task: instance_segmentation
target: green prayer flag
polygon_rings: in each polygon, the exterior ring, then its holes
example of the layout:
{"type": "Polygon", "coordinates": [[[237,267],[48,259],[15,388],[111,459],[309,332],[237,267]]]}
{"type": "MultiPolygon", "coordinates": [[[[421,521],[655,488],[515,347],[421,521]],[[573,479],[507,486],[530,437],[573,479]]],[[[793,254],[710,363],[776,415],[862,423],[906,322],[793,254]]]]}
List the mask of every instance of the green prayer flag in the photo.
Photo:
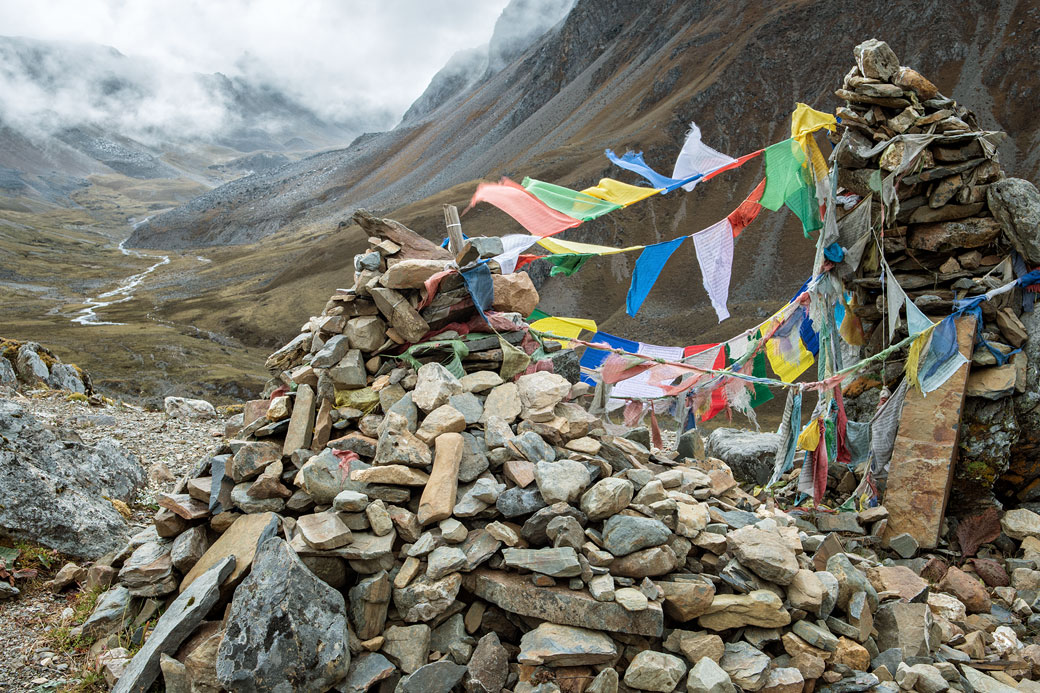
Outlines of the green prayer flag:
{"type": "Polygon", "coordinates": [[[766,185],[760,203],[763,207],[775,211],[785,204],[801,220],[805,234],[823,227],[810,176],[809,166],[805,166],[806,157],[799,143],[792,138],[765,148],[766,185]]]}
{"type": "Polygon", "coordinates": [[[499,335],[499,344],[502,351],[502,365],[500,371],[500,377],[507,382],[511,382],[516,375],[526,370],[531,361],[531,357],[526,354],[523,350],[511,344],[499,335]]]}
{"type": "Polygon", "coordinates": [[[620,208],[622,205],[597,198],[587,194],[527,177],[522,182],[523,187],[530,193],[551,208],[575,219],[586,221],[591,220],[620,208]]]}
{"type": "Polygon", "coordinates": [[[545,318],[551,317],[550,315],[537,308],[526,318],[526,321],[532,323],[545,318]]]}
{"type": "MultiPolygon", "coordinates": [[[[759,383],[754,383],[754,391],[750,400],[750,407],[755,408],[771,400],[774,396],[770,388],[766,385],[759,383]]],[[[764,352],[760,351],[753,356],[752,374],[754,377],[767,378],[768,374],[766,368],[766,357],[764,352]]],[[[735,361],[730,354],[729,344],[724,344],[726,362],[727,366],[731,366],[735,361]]],[[[756,336],[755,342],[762,337],[760,330],[756,336]]]]}
{"type": "Polygon", "coordinates": [[[544,257],[553,266],[550,272],[550,276],[555,276],[559,274],[570,276],[579,270],[585,263],[589,259],[596,256],[592,254],[557,254],[544,257]]]}

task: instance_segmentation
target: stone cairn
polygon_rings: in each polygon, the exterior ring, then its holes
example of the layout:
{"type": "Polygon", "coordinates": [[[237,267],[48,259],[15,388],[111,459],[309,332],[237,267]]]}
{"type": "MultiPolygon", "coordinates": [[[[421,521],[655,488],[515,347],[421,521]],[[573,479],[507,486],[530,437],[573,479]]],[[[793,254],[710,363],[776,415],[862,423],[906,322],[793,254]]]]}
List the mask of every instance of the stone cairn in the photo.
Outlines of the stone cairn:
{"type": "MultiPolygon", "coordinates": [[[[954,311],[954,300],[974,297],[1016,279],[1012,249],[1023,259],[1018,270],[1040,268],[1040,195],[1029,181],[1004,177],[994,149],[1006,134],[982,131],[969,109],[944,96],[921,74],[901,64],[886,43],[872,39],[855,48],[856,62],[835,94],[846,103],[835,112],[842,121],[836,134],[839,187],[860,196],[872,195],[872,220],[883,218],[883,253],[898,282],[917,307],[936,321],[954,311]],[[914,145],[904,141],[885,142],[899,135],[942,135],[923,148],[909,167],[903,167],[914,145]],[[894,202],[883,208],[877,186],[879,169],[882,177],[894,175],[894,202]]],[[[1003,474],[1002,485],[1018,490],[1018,500],[1040,500],[1040,434],[1023,431],[1015,411],[1028,412],[1036,407],[1035,383],[1027,374],[1030,329],[1023,323],[1021,288],[981,304],[983,323],[979,329],[992,348],[1009,358],[1001,366],[993,352],[981,345],[974,350],[963,412],[954,506],[963,514],[993,503],[990,489],[1003,474]]],[[[887,346],[886,297],[872,240],[855,275],[846,279],[846,286],[856,292],[856,313],[864,322],[867,357],[887,346]]],[[[904,367],[906,351],[851,386],[850,394],[898,382],[904,367]]],[[[860,420],[868,420],[878,400],[877,388],[861,403],[860,420]]],[[[907,337],[904,321],[892,341],[907,337]]]]}
{"type": "MultiPolygon", "coordinates": [[[[588,390],[554,369],[501,378],[502,348],[497,340],[461,359],[466,374],[457,378],[437,359],[413,368],[387,356],[445,322],[461,322],[474,310],[456,274],[446,278],[432,304],[417,311],[424,281],[470,249],[453,257],[391,222],[361,214],[354,217],[372,234],[371,251],[357,257],[355,286],[332,297],[323,313],[267,361],[276,375],[265,399],[248,403],[234,438],[162,499],[153,524],[120,552],[85,569],[66,565],[54,587],[83,579],[90,587],[109,587],[80,631],[99,639],[92,652],[118,691],[147,690],[160,676],[168,691],[314,691],[424,693],[682,691],[689,693],[788,692],[1036,690],[1040,647],[1020,640],[1039,628],[1040,516],[1024,509],[1009,511],[970,564],[947,565],[951,554],[916,556],[915,547],[894,542],[892,554],[880,546],[888,512],[883,507],[819,517],[788,513],[743,491],[725,462],[648,449],[632,439],[612,435],[576,401],[588,390]],[[128,631],[140,642],[143,624],[155,622],[135,656],[118,647],[128,631]]],[[[498,309],[530,313],[538,296],[522,275],[494,276],[498,309]]],[[[857,101],[849,111],[865,117],[870,108],[857,101]]],[[[520,344],[520,328],[502,338],[520,344]]],[[[554,365],[573,363],[564,349],[554,365]]]]}

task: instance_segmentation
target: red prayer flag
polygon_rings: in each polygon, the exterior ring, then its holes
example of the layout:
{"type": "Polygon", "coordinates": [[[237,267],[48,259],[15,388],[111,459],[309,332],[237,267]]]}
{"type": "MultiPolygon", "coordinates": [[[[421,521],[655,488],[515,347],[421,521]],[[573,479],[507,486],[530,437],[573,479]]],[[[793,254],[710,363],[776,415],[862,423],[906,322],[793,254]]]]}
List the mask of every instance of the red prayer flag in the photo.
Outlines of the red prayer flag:
{"type": "Polygon", "coordinates": [[[740,205],[727,217],[732,228],[732,233],[734,238],[738,236],[757,216],[762,208],[759,202],[763,194],[766,183],[764,178],[740,205]]]}
{"type": "Polygon", "coordinates": [[[521,186],[507,178],[503,177],[499,183],[482,183],[478,185],[470,204],[470,209],[479,202],[486,202],[497,207],[512,217],[533,235],[541,237],[547,237],[580,225],[581,221],[561,213],[549,207],[521,186]]]}
{"type": "MultiPolygon", "coordinates": [[[[722,387],[724,381],[720,381],[719,386],[715,390],[711,392],[710,406],[708,412],[702,417],[702,421],[708,421],[724,409],[726,405],[724,387],[722,387]]],[[[719,344],[707,344],[703,345],[696,345],[684,347],[684,357],[688,357],[719,346],[719,344]]],[[[725,350],[719,347],[717,357],[711,367],[712,369],[721,369],[725,368],[725,350]]]]}

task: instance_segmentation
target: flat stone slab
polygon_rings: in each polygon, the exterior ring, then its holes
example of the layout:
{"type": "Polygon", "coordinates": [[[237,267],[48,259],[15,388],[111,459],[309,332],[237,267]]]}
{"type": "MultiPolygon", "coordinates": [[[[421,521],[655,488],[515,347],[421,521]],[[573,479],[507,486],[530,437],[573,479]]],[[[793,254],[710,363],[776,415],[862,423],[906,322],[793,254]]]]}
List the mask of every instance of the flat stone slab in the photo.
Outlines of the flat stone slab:
{"type": "Polygon", "coordinates": [[[645,611],[629,612],[615,602],[598,602],[584,590],[576,591],[563,586],[549,587],[535,587],[526,576],[485,569],[479,569],[464,576],[464,586],[468,591],[509,611],[520,615],[544,619],[552,623],[575,626],[608,632],[612,631],[660,638],[663,631],[663,611],[660,602],[651,601],[645,611]]]}
{"type": "Polygon", "coordinates": [[[181,582],[180,590],[183,594],[194,581],[227,556],[234,555],[236,559],[234,567],[227,577],[227,583],[233,583],[240,579],[250,567],[257,548],[258,542],[262,539],[275,534],[279,523],[278,516],[269,512],[241,516],[221,535],[192,568],[181,582]]]}

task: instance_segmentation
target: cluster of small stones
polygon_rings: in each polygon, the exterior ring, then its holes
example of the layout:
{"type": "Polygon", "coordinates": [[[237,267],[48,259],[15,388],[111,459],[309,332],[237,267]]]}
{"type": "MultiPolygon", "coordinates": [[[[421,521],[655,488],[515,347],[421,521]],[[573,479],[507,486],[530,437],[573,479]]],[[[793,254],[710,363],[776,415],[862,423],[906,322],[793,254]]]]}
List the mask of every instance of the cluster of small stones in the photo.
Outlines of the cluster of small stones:
{"type": "MultiPolygon", "coordinates": [[[[971,298],[1013,281],[1024,270],[1040,267],[1040,195],[1029,181],[1004,177],[995,150],[1006,134],[982,131],[970,110],[941,94],[932,82],[900,62],[887,43],[872,39],[855,47],[856,62],[836,95],[846,103],[835,112],[840,119],[836,155],[839,188],[870,200],[873,220],[884,219],[882,245],[886,261],[915,306],[936,321],[952,313],[957,299],[971,298]],[[895,195],[888,205],[882,205],[878,187],[879,173],[895,195]],[[921,150],[912,143],[912,136],[938,136],[921,150]],[[1023,259],[1017,269],[1012,262],[1012,249],[1023,259]]],[[[1005,481],[1022,489],[1040,475],[1033,450],[1016,452],[1019,429],[1012,400],[1030,389],[1026,343],[1031,335],[1022,319],[1022,289],[1017,289],[980,304],[983,323],[978,329],[993,349],[975,348],[967,386],[957,475],[962,480],[955,494],[963,510],[992,501],[988,491],[1018,455],[1023,463],[1005,481]]],[[[846,285],[856,293],[855,313],[863,320],[867,341],[864,356],[875,354],[889,344],[886,290],[880,279],[874,239],[869,240],[858,267],[849,267],[846,285]]],[[[852,391],[898,381],[906,357],[887,358],[884,374],[868,374],[852,391]]],[[[1040,500],[1039,480],[1018,500],[1040,500]]],[[[893,341],[907,337],[905,322],[899,326],[893,341]]]]}

